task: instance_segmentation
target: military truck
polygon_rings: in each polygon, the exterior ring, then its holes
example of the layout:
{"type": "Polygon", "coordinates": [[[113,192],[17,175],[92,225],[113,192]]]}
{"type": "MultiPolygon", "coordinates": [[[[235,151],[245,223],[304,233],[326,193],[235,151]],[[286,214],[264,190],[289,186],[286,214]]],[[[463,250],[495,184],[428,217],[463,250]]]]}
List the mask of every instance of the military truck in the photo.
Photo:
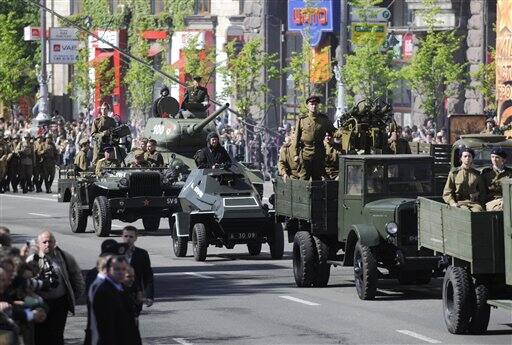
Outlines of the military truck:
{"type": "Polygon", "coordinates": [[[444,264],[447,268],[444,276],[442,292],[444,321],[449,332],[455,334],[471,333],[476,334],[486,333],[489,322],[491,306],[512,310],[512,180],[507,180],[502,183],[504,197],[503,202],[504,211],[491,211],[475,212],[450,206],[435,198],[419,198],[419,223],[418,244],[420,250],[428,250],[442,256],[444,264]]]}
{"type": "Polygon", "coordinates": [[[270,254],[273,259],[281,259],[284,251],[284,239],[281,224],[274,223],[274,212],[261,200],[260,196],[247,177],[242,166],[234,162],[233,163],[210,169],[196,169],[192,171],[179,195],[182,212],[178,212],[173,215],[175,219],[172,234],[174,254],[178,257],[186,256],[188,240],[192,240],[194,257],[196,261],[206,261],[208,245],[232,249],[237,244],[246,244],[251,255],[259,255],[262,248],[262,243],[268,243],[270,247],[270,254]]]}
{"type": "Polygon", "coordinates": [[[427,284],[439,271],[439,257],[417,249],[417,223],[416,200],[417,196],[430,196],[433,192],[433,157],[425,155],[347,155],[340,157],[339,181],[313,181],[289,180],[285,183],[280,177],[276,180],[274,202],[277,221],[285,223],[289,243],[293,242],[293,268],[296,285],[300,287],[325,286],[329,283],[330,266],[353,266],[357,293],[362,300],[375,298],[379,278],[397,278],[403,284],[427,284]]]}

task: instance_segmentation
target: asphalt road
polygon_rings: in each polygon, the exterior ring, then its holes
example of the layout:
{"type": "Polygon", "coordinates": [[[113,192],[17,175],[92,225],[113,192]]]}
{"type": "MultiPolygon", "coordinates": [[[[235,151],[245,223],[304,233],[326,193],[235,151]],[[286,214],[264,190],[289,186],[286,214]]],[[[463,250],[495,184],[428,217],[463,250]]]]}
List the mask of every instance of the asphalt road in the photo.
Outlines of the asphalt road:
{"type": "MultiPolygon", "coordinates": [[[[196,263],[191,256],[191,247],[187,258],[175,258],[172,253],[168,225],[164,221],[158,233],[141,233],[137,245],[149,251],[155,272],[156,288],[156,303],[150,308],[146,308],[140,318],[143,344],[197,344],[206,343],[275,344],[512,344],[512,313],[493,308],[488,333],[482,336],[455,336],[446,332],[441,309],[441,279],[434,280],[430,285],[406,287],[399,286],[396,281],[380,281],[379,295],[375,301],[362,301],[357,298],[351,268],[331,269],[331,279],[327,288],[296,288],[293,279],[290,244],[286,244],[284,260],[274,261],[269,258],[268,246],[264,245],[262,254],[257,257],[248,256],[245,246],[238,246],[232,250],[209,247],[207,262],[196,263]]],[[[43,228],[54,231],[59,246],[73,254],[84,271],[94,266],[102,239],[93,235],[91,221],[88,228],[91,232],[75,235],[69,229],[67,204],[56,203],[56,195],[38,194],[2,194],[0,198],[0,224],[10,227],[16,243],[20,244],[35,237],[43,228]]],[[[68,344],[81,344],[86,320],[86,309],[82,302],[76,314],[68,319],[66,338],[68,344]]],[[[120,229],[124,224],[115,220],[113,230],[120,229]]],[[[119,232],[114,231],[113,238],[119,238],[119,232]]],[[[138,221],[135,226],[142,227],[138,221]]]]}

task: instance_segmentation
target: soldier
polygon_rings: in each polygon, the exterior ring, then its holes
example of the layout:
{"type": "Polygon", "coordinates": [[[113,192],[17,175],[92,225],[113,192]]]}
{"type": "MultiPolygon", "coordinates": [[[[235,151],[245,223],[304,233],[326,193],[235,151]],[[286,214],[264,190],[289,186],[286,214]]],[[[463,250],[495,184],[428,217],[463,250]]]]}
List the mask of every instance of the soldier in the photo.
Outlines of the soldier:
{"type": "Polygon", "coordinates": [[[90,141],[86,139],[85,138],[80,140],[79,145],[80,145],[80,149],[79,151],[75,157],[74,162],[75,172],[80,172],[87,171],[89,166],[88,155],[90,141]]]}
{"type": "Polygon", "coordinates": [[[390,128],[390,133],[388,139],[388,145],[390,153],[395,154],[411,154],[411,150],[409,144],[405,139],[401,137],[402,129],[400,126],[395,126],[393,123],[390,128]]]}
{"type": "Polygon", "coordinates": [[[31,183],[31,179],[33,174],[33,169],[35,157],[33,146],[31,142],[31,138],[29,133],[27,133],[23,141],[18,144],[16,148],[16,152],[20,159],[19,177],[21,183],[21,187],[24,194],[28,192],[31,183]]]}
{"type": "Polygon", "coordinates": [[[157,143],[155,139],[150,139],[148,142],[147,148],[147,152],[145,152],[144,159],[148,162],[150,166],[155,167],[162,167],[164,166],[164,162],[163,157],[161,154],[156,151],[156,147],[157,143]]]}
{"type": "Polygon", "coordinates": [[[44,145],[43,157],[42,170],[42,175],[45,185],[46,193],[52,193],[51,186],[54,180],[55,174],[55,168],[59,158],[59,154],[50,134],[47,134],[46,139],[44,145]]]}
{"type": "Polygon", "coordinates": [[[6,185],[7,164],[7,159],[8,155],[7,146],[3,137],[0,137],[0,193],[4,193],[4,192],[6,188],[5,183],[6,185]]]}
{"type": "Polygon", "coordinates": [[[193,86],[187,89],[185,93],[183,102],[181,106],[183,110],[188,110],[192,112],[203,112],[207,109],[209,101],[209,97],[207,89],[199,84],[202,78],[199,76],[193,76],[193,86]]]}
{"type": "Polygon", "coordinates": [[[17,193],[18,189],[20,166],[20,158],[16,150],[17,147],[20,142],[19,134],[13,137],[13,138],[11,143],[9,147],[9,154],[7,158],[7,178],[11,185],[13,193],[17,193]]]}
{"type": "Polygon", "coordinates": [[[491,159],[492,167],[487,167],[482,171],[482,175],[487,191],[487,202],[485,205],[486,211],[503,211],[503,199],[501,181],[502,179],[512,177],[512,168],[505,166],[507,156],[505,151],[500,148],[494,148],[491,153],[491,159]]]}
{"type": "Polygon", "coordinates": [[[341,144],[335,142],[333,137],[330,133],[326,133],[324,144],[326,153],[325,166],[326,174],[326,178],[332,180],[338,180],[339,166],[339,154],[342,154],[341,144]]]}
{"type": "Polygon", "coordinates": [[[120,162],[116,159],[114,158],[115,154],[114,152],[114,148],[110,146],[106,146],[104,149],[104,158],[101,159],[97,162],[95,171],[96,175],[96,176],[100,177],[102,174],[102,170],[105,168],[109,168],[120,167],[120,162]]]}
{"type": "Polygon", "coordinates": [[[43,192],[41,188],[43,180],[43,166],[42,168],[44,158],[45,144],[45,140],[43,134],[38,134],[36,138],[36,142],[34,144],[34,150],[35,158],[33,174],[34,176],[34,182],[36,189],[37,193],[43,192]]]}
{"type": "Polygon", "coordinates": [[[294,161],[302,165],[299,170],[300,179],[307,180],[320,180],[325,173],[325,148],[323,142],[326,133],[334,134],[335,130],[333,125],[329,120],[325,114],[318,113],[318,106],[320,102],[320,97],[316,96],[310,96],[306,101],[308,109],[308,113],[300,118],[296,127],[296,134],[292,142],[295,147],[295,151],[294,161]]]}
{"type": "Polygon", "coordinates": [[[492,118],[487,118],[485,122],[485,124],[486,128],[479,133],[482,134],[495,134],[494,132],[496,127],[496,123],[495,122],[492,118]]]}
{"type": "Polygon", "coordinates": [[[131,162],[129,165],[130,167],[135,168],[139,168],[150,167],[150,164],[144,159],[145,153],[145,152],[139,149],[134,152],[134,157],[135,161],[131,162]]]}
{"type": "Polygon", "coordinates": [[[102,157],[101,150],[102,145],[107,144],[112,144],[109,142],[110,138],[111,130],[116,127],[116,123],[114,119],[108,116],[108,112],[110,109],[109,103],[103,102],[100,108],[101,116],[94,120],[92,127],[91,133],[94,140],[93,151],[93,165],[102,157]]]}
{"type": "Polygon", "coordinates": [[[194,157],[196,164],[199,169],[209,169],[219,165],[231,163],[231,159],[229,155],[225,149],[221,146],[219,142],[219,138],[218,134],[214,132],[210,132],[207,136],[207,147],[202,149],[198,150],[194,157]]]}
{"type": "Polygon", "coordinates": [[[472,167],[472,164],[475,154],[473,150],[469,148],[463,148],[460,152],[460,156],[461,166],[452,170],[449,174],[443,192],[443,200],[448,204],[454,207],[466,208],[473,212],[483,211],[481,204],[485,197],[486,192],[484,182],[478,171],[472,167]]]}
{"type": "Polygon", "coordinates": [[[292,136],[286,136],[284,143],[280,149],[279,153],[278,164],[278,173],[283,179],[286,184],[288,178],[296,179],[299,177],[298,172],[298,163],[294,161],[293,157],[294,157],[296,151],[294,146],[292,144],[292,136]]]}

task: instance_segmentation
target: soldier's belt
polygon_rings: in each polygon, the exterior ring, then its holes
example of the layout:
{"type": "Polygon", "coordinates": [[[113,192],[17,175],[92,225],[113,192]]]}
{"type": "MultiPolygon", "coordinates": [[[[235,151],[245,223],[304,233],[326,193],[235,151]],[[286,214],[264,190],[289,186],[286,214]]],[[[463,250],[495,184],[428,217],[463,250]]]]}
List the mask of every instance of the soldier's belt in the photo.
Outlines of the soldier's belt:
{"type": "Polygon", "coordinates": [[[323,146],[323,142],[321,140],[320,142],[314,141],[309,141],[303,140],[301,141],[304,145],[313,146],[323,146]]]}

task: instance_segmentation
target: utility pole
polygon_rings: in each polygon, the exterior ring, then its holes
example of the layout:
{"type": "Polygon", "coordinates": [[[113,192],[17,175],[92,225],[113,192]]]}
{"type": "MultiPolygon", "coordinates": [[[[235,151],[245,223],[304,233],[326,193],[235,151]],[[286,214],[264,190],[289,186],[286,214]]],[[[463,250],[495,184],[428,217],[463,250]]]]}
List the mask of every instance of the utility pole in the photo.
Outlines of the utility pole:
{"type": "Polygon", "coordinates": [[[338,65],[334,69],[335,76],[337,83],[338,92],[337,93],[337,99],[335,119],[336,124],[346,110],[345,96],[346,94],[342,76],[342,71],[345,61],[345,55],[347,52],[347,46],[348,36],[347,32],[348,20],[348,11],[347,0],[340,0],[340,29],[339,50],[337,53],[338,61],[338,65]]]}
{"type": "Polygon", "coordinates": [[[46,7],[46,0],[40,0],[41,7],[40,10],[41,39],[41,67],[39,83],[40,87],[40,97],[38,101],[38,113],[35,119],[39,124],[50,121],[51,118],[48,112],[48,95],[47,74],[46,61],[47,57],[46,50],[47,45],[46,28],[46,12],[43,7],[46,7]]]}

